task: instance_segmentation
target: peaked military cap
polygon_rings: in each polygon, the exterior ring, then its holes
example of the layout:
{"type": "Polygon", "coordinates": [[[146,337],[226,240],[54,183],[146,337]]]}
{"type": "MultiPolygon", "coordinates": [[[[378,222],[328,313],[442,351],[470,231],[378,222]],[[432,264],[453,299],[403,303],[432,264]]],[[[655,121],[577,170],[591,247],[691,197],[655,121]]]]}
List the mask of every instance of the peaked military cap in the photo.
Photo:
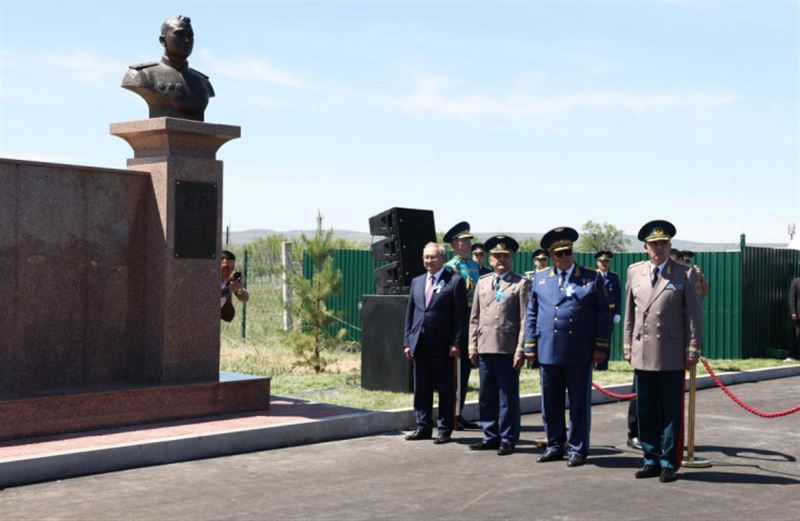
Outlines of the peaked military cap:
{"type": "Polygon", "coordinates": [[[444,236],[443,240],[447,243],[452,243],[456,239],[462,239],[467,238],[472,239],[474,236],[470,232],[470,226],[468,222],[462,221],[451,228],[444,236]]]}
{"type": "Polygon", "coordinates": [[[683,251],[682,251],[680,256],[684,258],[685,259],[690,259],[694,257],[695,255],[695,253],[693,251],[689,250],[685,250],[683,251]]]}
{"type": "Polygon", "coordinates": [[[576,242],[579,236],[578,232],[574,229],[569,227],[558,227],[547,232],[541,239],[541,245],[544,249],[556,251],[560,251],[572,248],[574,242],[576,242]]]}
{"type": "Polygon", "coordinates": [[[595,255],[595,259],[597,260],[606,261],[610,261],[613,256],[613,253],[609,251],[601,250],[602,251],[598,251],[595,255]]]}
{"type": "Polygon", "coordinates": [[[549,256],[546,250],[541,248],[540,248],[536,250],[535,250],[532,255],[534,260],[544,260],[549,258],[549,256]]]}
{"type": "Polygon", "coordinates": [[[483,243],[474,243],[471,247],[471,251],[474,253],[485,253],[485,247],[483,243]]]}
{"type": "Polygon", "coordinates": [[[485,244],[486,249],[492,254],[499,253],[508,253],[512,254],[518,250],[519,246],[517,241],[510,237],[505,235],[497,235],[488,239],[485,244]]]}
{"type": "Polygon", "coordinates": [[[645,242],[652,242],[669,240],[676,235],[676,229],[673,224],[665,220],[654,220],[645,224],[640,230],[638,234],[638,240],[645,242]]]}
{"type": "Polygon", "coordinates": [[[670,251],[669,255],[672,256],[676,257],[681,258],[683,257],[683,253],[679,250],[674,248],[673,247],[670,251]]]}

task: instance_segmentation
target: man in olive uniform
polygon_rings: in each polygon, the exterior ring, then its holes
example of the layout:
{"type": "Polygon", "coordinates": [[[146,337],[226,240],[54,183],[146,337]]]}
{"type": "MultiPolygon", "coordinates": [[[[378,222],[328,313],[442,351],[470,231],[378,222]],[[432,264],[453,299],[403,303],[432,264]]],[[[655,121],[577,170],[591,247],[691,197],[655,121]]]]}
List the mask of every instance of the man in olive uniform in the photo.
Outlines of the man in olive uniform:
{"type": "MultiPolygon", "coordinates": [[[[466,284],[467,298],[465,306],[464,325],[469,321],[469,311],[472,303],[475,287],[480,276],[480,267],[471,257],[471,240],[473,236],[470,232],[470,224],[465,221],[454,225],[444,236],[444,242],[449,243],[454,252],[454,256],[444,265],[446,269],[460,276],[466,284]]],[[[456,413],[456,430],[469,429],[478,429],[479,425],[464,419],[461,414],[468,389],[468,384],[471,368],[467,351],[465,347],[457,364],[458,368],[458,376],[457,387],[459,391],[458,409],[456,413]]]]}
{"type": "Polygon", "coordinates": [[[672,482],[681,463],[683,448],[683,413],[685,368],[699,361],[703,326],[701,298],[698,292],[696,272],[692,267],[669,259],[671,239],[677,233],[673,224],[663,220],[654,220],[645,224],[638,233],[639,240],[643,241],[650,259],[629,265],[626,287],[626,310],[623,341],[625,358],[634,368],[637,393],[636,404],[639,423],[639,436],[644,454],[643,466],[635,475],[636,479],[660,476],[660,482],[672,482]]]}
{"type": "Polygon", "coordinates": [[[532,253],[534,268],[533,270],[524,272],[524,276],[530,280],[532,280],[535,273],[548,269],[548,265],[549,257],[547,251],[541,248],[539,248],[532,253]]]}
{"type": "Polygon", "coordinates": [[[471,247],[472,256],[472,260],[478,264],[479,268],[479,275],[482,276],[493,271],[484,265],[485,247],[484,243],[474,243],[471,247]]]}
{"type": "Polygon", "coordinates": [[[122,82],[122,87],[138,94],[148,103],[150,118],[171,117],[203,121],[204,113],[210,98],[215,95],[207,76],[189,67],[187,59],[193,50],[194,36],[190,18],[179,15],[167,19],[162,25],[159,41],[164,48],[164,53],[160,62],[153,62],[131,65],[122,82]]]}
{"type": "Polygon", "coordinates": [[[490,253],[490,261],[495,273],[485,275],[480,278],[475,292],[470,319],[469,349],[471,362],[480,371],[480,390],[479,399],[480,417],[484,435],[483,440],[469,447],[473,450],[497,450],[497,455],[510,455],[519,440],[520,424],[519,371],[524,361],[523,352],[524,324],[526,308],[530,293],[530,281],[513,272],[513,254],[518,248],[518,243],[511,237],[499,235],[486,240],[486,247],[490,253]]]}

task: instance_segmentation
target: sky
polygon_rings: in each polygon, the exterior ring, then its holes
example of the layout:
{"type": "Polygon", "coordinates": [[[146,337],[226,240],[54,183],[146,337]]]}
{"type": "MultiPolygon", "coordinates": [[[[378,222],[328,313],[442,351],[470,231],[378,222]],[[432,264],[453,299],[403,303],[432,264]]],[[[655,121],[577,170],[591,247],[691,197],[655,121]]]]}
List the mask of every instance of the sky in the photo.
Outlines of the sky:
{"type": "Polygon", "coordinates": [[[800,4],[797,0],[663,2],[641,1],[388,2],[376,1],[284,2],[0,1],[0,155],[4,157],[123,169],[132,152],[126,142],[108,133],[109,123],[147,118],[146,102],[119,86],[129,64],[158,60],[163,52],[158,40],[162,20],[177,13],[191,17],[196,39],[189,65],[209,76],[216,92],[206,111],[205,121],[240,126],[242,138],[225,144],[216,156],[224,162],[223,223],[235,231],[262,228],[285,230],[313,228],[319,210],[327,227],[368,232],[368,218],[394,206],[433,210],[439,231],[465,219],[479,232],[536,233],[560,226],[580,227],[587,220],[612,223],[632,235],[648,220],[666,218],[676,224],[679,239],[708,242],[737,242],[741,232],[752,242],[788,243],[787,224],[800,221],[800,4]]]}

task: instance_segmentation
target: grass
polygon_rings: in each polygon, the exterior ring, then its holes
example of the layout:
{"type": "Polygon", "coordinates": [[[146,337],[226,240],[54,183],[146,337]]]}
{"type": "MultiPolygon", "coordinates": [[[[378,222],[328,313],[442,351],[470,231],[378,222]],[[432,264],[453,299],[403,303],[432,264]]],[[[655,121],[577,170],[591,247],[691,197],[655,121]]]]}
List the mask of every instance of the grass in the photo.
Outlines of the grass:
{"type": "MultiPolygon", "coordinates": [[[[231,324],[222,324],[221,370],[272,377],[272,395],[282,396],[371,410],[386,410],[412,407],[413,394],[382,391],[368,391],[360,388],[360,352],[358,344],[344,343],[337,351],[327,354],[328,366],[325,372],[315,374],[312,369],[295,366],[295,357],[291,349],[285,345],[285,333],[282,329],[282,309],[278,281],[250,284],[251,299],[247,306],[247,339],[241,339],[241,304],[237,303],[237,316],[231,324]]],[[[779,360],[758,358],[754,359],[729,359],[709,360],[712,369],[717,373],[786,365],[779,360]]],[[[607,371],[594,371],[594,381],[603,386],[632,382],[633,371],[626,362],[612,360],[607,371]]],[[[520,380],[520,394],[539,393],[539,370],[522,369],[520,380]]],[[[472,371],[467,401],[478,400],[478,371],[472,371]]],[[[705,367],[698,365],[698,376],[706,374],[705,367]]]]}

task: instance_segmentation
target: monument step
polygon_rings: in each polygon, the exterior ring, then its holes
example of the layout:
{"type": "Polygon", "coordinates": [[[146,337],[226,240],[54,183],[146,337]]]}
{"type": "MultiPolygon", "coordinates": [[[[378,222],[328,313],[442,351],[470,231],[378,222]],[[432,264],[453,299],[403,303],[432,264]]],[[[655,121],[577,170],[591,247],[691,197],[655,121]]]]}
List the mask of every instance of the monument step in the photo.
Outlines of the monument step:
{"type": "Polygon", "coordinates": [[[234,373],[221,372],[218,381],[180,384],[148,385],[92,386],[88,388],[73,389],[57,394],[49,393],[11,397],[10,393],[0,397],[0,441],[36,436],[83,431],[138,424],[207,416],[242,413],[269,409],[270,378],[234,373]]]}

